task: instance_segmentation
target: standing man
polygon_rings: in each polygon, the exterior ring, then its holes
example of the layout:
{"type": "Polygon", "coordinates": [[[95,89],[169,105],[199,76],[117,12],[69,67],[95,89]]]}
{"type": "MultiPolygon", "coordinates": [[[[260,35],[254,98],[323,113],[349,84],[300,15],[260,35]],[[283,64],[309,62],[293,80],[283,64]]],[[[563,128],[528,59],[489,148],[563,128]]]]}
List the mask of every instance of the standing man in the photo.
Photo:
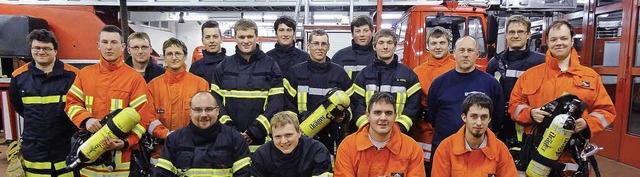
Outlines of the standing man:
{"type": "Polygon", "coordinates": [[[395,106],[398,116],[395,122],[400,125],[400,131],[407,134],[413,124],[414,120],[418,117],[420,110],[420,96],[421,98],[420,85],[417,76],[410,68],[398,62],[398,56],[394,54],[397,43],[397,37],[395,33],[388,29],[382,29],[376,33],[373,46],[374,46],[377,58],[374,62],[362,70],[355,79],[353,87],[354,93],[351,97],[354,118],[351,123],[352,130],[355,131],[365,125],[368,121],[365,112],[371,105],[367,104],[371,96],[377,92],[387,92],[392,93],[397,101],[395,106]]]}
{"type": "Polygon", "coordinates": [[[217,66],[212,80],[211,89],[218,99],[221,106],[221,115],[220,122],[226,124],[234,126],[243,136],[249,144],[250,151],[254,152],[258,147],[266,142],[270,133],[270,127],[269,120],[276,113],[285,109],[284,100],[284,89],[282,83],[282,75],[279,67],[275,60],[264,53],[256,42],[258,36],[257,25],[253,21],[246,19],[242,19],[234,24],[236,47],[236,54],[224,60],[217,66]]]}
{"type": "Polygon", "coordinates": [[[156,166],[153,171],[153,176],[160,177],[199,176],[221,176],[250,177],[249,172],[250,158],[247,143],[239,133],[232,128],[222,124],[218,121],[219,107],[216,100],[211,93],[201,91],[192,96],[190,103],[190,114],[191,120],[188,125],[169,135],[166,141],[161,155],[156,166]]]}
{"type": "MultiPolygon", "coordinates": [[[[511,94],[509,105],[509,112],[517,123],[525,127],[525,137],[532,134],[532,126],[533,122],[540,123],[545,119],[552,119],[551,114],[541,109],[543,105],[565,94],[571,94],[575,95],[588,105],[587,106],[581,117],[576,117],[574,133],[579,133],[583,138],[588,139],[602,131],[613,122],[616,116],[616,111],[611,99],[602,83],[600,75],[591,68],[580,65],[578,53],[573,48],[573,37],[574,33],[572,25],[568,21],[560,20],[554,22],[547,27],[547,34],[546,39],[549,49],[546,55],[546,59],[545,63],[531,68],[522,74],[516,83],[511,94]]],[[[568,153],[563,153],[558,161],[561,163],[574,163],[568,153]]],[[[562,169],[552,169],[552,174],[558,174],[562,175],[562,169]]],[[[572,176],[574,170],[566,171],[564,175],[572,176]]]]}
{"type": "Polygon", "coordinates": [[[56,55],[59,47],[58,42],[54,34],[50,31],[42,29],[32,30],[26,39],[31,47],[33,61],[15,70],[9,88],[10,101],[19,115],[24,118],[24,129],[21,137],[22,141],[21,153],[24,159],[23,166],[27,176],[74,176],[73,172],[66,169],[65,159],[71,148],[71,137],[78,130],[64,112],[67,92],[71,86],[79,70],[56,59],[56,55]]]}
{"type": "MultiPolygon", "coordinates": [[[[427,46],[430,55],[427,56],[427,61],[414,69],[414,71],[417,75],[421,88],[423,94],[421,98],[422,107],[426,107],[426,98],[431,84],[435,78],[454,68],[456,64],[454,57],[450,53],[451,36],[446,28],[436,26],[427,36],[427,46]]],[[[432,125],[423,118],[427,115],[422,115],[423,117],[417,118],[413,127],[410,132],[410,134],[421,146],[425,152],[424,156],[426,173],[429,174],[431,170],[430,159],[432,153],[431,148],[434,131],[432,125]]]]}
{"type": "Polygon", "coordinates": [[[395,176],[397,175],[409,177],[418,176],[425,176],[423,152],[420,146],[410,137],[399,131],[401,127],[394,123],[396,118],[395,98],[390,94],[383,92],[377,92],[370,98],[366,116],[369,121],[364,127],[360,129],[354,134],[347,136],[338,149],[335,167],[335,176],[345,177],[368,176],[395,176]]]}
{"type": "Polygon", "coordinates": [[[500,84],[490,75],[475,68],[475,64],[479,54],[477,47],[476,40],[470,36],[465,36],[458,39],[455,46],[454,55],[456,62],[456,67],[440,76],[435,79],[431,85],[427,96],[428,120],[434,127],[435,133],[432,143],[432,152],[435,152],[438,146],[443,139],[453,134],[465,123],[460,119],[455,118],[462,114],[461,105],[465,98],[472,93],[483,93],[489,96],[492,101],[495,100],[491,115],[495,115],[490,125],[493,131],[497,133],[502,122],[504,110],[504,97],[500,84]]]}
{"type": "Polygon", "coordinates": [[[333,57],[333,62],[343,67],[351,79],[354,80],[358,73],[360,71],[375,60],[376,56],[372,46],[373,27],[373,23],[371,18],[365,15],[361,15],[353,19],[350,25],[352,36],[352,45],[344,48],[335,53],[333,57]]]}
{"type": "MultiPolygon", "coordinates": [[[[189,107],[188,103],[193,95],[200,91],[209,91],[209,85],[205,80],[193,74],[186,71],[185,60],[188,58],[186,54],[187,50],[186,45],[181,41],[175,38],[171,38],[163,43],[163,54],[165,57],[166,69],[166,73],[148,83],[149,88],[155,108],[157,120],[151,123],[148,129],[148,133],[152,133],[158,126],[162,125],[170,131],[174,131],[185,126],[189,123],[189,107]]],[[[152,154],[151,163],[155,165],[162,149],[162,145],[157,145],[152,154]]],[[[162,140],[168,135],[160,135],[162,140]]]]}
{"type": "MultiPolygon", "coordinates": [[[[331,60],[325,55],[330,48],[329,38],[327,34],[324,30],[318,29],[311,32],[309,39],[308,47],[311,60],[294,66],[284,79],[284,86],[286,90],[285,98],[293,107],[289,109],[298,114],[301,121],[305,120],[306,116],[315,111],[319,106],[327,101],[327,93],[334,87],[346,92],[350,90],[352,83],[346,72],[338,65],[329,61],[331,60]]],[[[335,154],[335,149],[342,139],[340,131],[342,122],[349,122],[350,111],[342,112],[342,116],[338,116],[315,136],[313,138],[323,143],[333,156],[335,154]]]]}
{"type": "Polygon", "coordinates": [[[152,48],[151,49],[150,39],[147,33],[143,32],[136,32],[129,35],[127,40],[128,46],[127,50],[131,56],[129,58],[125,59],[125,63],[134,69],[144,77],[147,84],[153,79],[163,74],[164,74],[165,70],[160,66],[153,62],[151,58],[152,48]]]}
{"type": "Polygon", "coordinates": [[[201,30],[202,38],[202,44],[204,45],[204,49],[202,52],[203,58],[193,62],[189,70],[192,73],[202,78],[210,83],[211,81],[217,65],[223,61],[226,57],[226,49],[221,47],[222,41],[222,36],[221,31],[217,22],[212,20],[210,20],[202,24],[201,30]]]}
{"type": "MultiPolygon", "coordinates": [[[[531,36],[530,31],[531,22],[527,18],[521,15],[513,15],[507,19],[506,38],[508,49],[494,56],[489,62],[487,68],[487,73],[492,74],[500,83],[503,89],[507,106],[512,91],[518,77],[528,69],[534,66],[544,63],[545,57],[543,54],[529,50],[527,44],[531,36]]],[[[511,146],[517,146],[515,142],[522,142],[522,135],[524,128],[518,124],[517,129],[513,119],[508,119],[508,117],[512,117],[506,112],[503,124],[503,129],[498,137],[501,140],[511,146]]]]}
{"type": "Polygon", "coordinates": [[[123,61],[124,46],[122,32],[118,27],[111,25],[106,25],[99,31],[98,45],[101,55],[99,63],[85,67],[79,73],[67,94],[67,103],[65,109],[66,113],[77,127],[86,129],[93,133],[97,132],[102,126],[99,121],[106,115],[118,109],[122,109],[126,106],[134,108],[140,115],[141,119],[131,132],[126,132],[129,136],[125,139],[107,139],[105,150],[114,150],[114,162],[115,166],[112,171],[103,164],[88,166],[80,170],[82,176],[98,176],[102,175],[113,176],[128,176],[132,149],[137,148],[138,141],[149,125],[151,121],[155,119],[153,105],[148,102],[148,89],[145,81],[141,75],[133,69],[125,65],[123,61]]]}
{"type": "Polygon", "coordinates": [[[462,106],[463,114],[461,115],[462,119],[465,124],[454,134],[444,139],[435,153],[433,163],[433,167],[432,177],[469,176],[518,176],[513,159],[504,143],[497,139],[496,135],[488,128],[489,123],[492,119],[491,114],[493,107],[492,100],[486,95],[482,93],[472,93],[463,101],[462,106]]]}
{"type": "Polygon", "coordinates": [[[271,121],[271,128],[273,137],[273,141],[268,142],[260,147],[252,156],[251,161],[251,175],[258,177],[282,177],[305,176],[309,177],[314,176],[333,176],[332,169],[332,161],[328,150],[319,142],[302,135],[301,129],[299,124],[298,117],[293,113],[285,111],[274,115],[271,121]]]}
{"type": "Polygon", "coordinates": [[[295,47],[296,32],[296,28],[297,24],[295,20],[289,16],[280,16],[274,23],[274,28],[277,38],[277,42],[274,48],[266,53],[268,55],[272,58],[276,60],[282,72],[286,74],[286,73],[290,72],[290,68],[295,65],[303,62],[309,60],[310,56],[305,52],[295,47]]]}

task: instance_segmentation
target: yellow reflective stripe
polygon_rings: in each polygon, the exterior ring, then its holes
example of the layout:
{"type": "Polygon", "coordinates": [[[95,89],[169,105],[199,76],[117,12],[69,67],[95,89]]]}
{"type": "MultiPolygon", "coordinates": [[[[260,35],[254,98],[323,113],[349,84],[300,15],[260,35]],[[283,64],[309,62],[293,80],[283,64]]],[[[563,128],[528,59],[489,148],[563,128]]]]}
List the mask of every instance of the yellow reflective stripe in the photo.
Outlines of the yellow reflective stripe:
{"type": "Polygon", "coordinates": [[[146,131],[144,127],[140,124],[138,124],[131,130],[139,137],[137,138],[141,138],[141,137],[144,133],[146,131]]]}
{"type": "Polygon", "coordinates": [[[412,96],[412,95],[421,90],[421,87],[419,82],[415,84],[408,89],[407,92],[408,97],[412,96]]]}
{"type": "Polygon", "coordinates": [[[366,115],[364,115],[360,116],[357,120],[356,125],[358,128],[358,129],[363,127],[367,122],[368,124],[368,121],[366,115]]]}
{"type": "Polygon", "coordinates": [[[256,119],[257,120],[260,122],[263,127],[267,132],[267,135],[270,134],[270,128],[271,126],[268,119],[264,116],[263,115],[259,115],[256,119]]]}
{"type": "Polygon", "coordinates": [[[282,87],[274,87],[270,89],[268,93],[269,96],[274,95],[280,94],[284,94],[284,88],[282,87]]]}
{"type": "Polygon", "coordinates": [[[401,115],[403,113],[406,101],[407,94],[405,93],[407,92],[397,92],[396,95],[396,111],[397,115],[401,115]]]}
{"type": "Polygon", "coordinates": [[[28,171],[25,170],[25,172],[26,176],[31,177],[49,177],[52,175],[50,174],[42,174],[32,173],[28,171]]]}
{"type": "Polygon", "coordinates": [[[71,93],[81,100],[84,101],[85,101],[85,98],[82,90],[77,87],[78,86],[72,85],[69,91],[71,93]]]}
{"type": "Polygon", "coordinates": [[[185,172],[179,172],[178,176],[230,176],[232,175],[231,170],[233,169],[229,168],[221,169],[201,168],[193,168],[189,169],[180,170],[185,172]]]}
{"type": "Polygon", "coordinates": [[[144,103],[148,101],[147,98],[146,94],[144,94],[136,98],[129,103],[129,106],[135,109],[136,108],[144,103]]]}
{"type": "Polygon", "coordinates": [[[231,116],[226,115],[222,115],[224,116],[221,116],[220,121],[221,124],[224,124],[228,122],[228,121],[232,121],[233,120],[229,117],[231,116]]]}
{"type": "Polygon", "coordinates": [[[241,98],[267,98],[269,94],[269,91],[249,91],[237,90],[233,90],[225,91],[227,90],[222,90],[222,95],[226,96],[224,97],[241,98]]]}
{"type": "Polygon", "coordinates": [[[68,173],[58,174],[58,177],[74,177],[74,176],[73,172],[66,172],[68,173]]]}
{"type": "Polygon", "coordinates": [[[524,126],[522,126],[516,123],[515,125],[516,127],[516,133],[518,142],[522,142],[523,140],[524,126]]]}
{"type": "Polygon", "coordinates": [[[250,153],[254,153],[260,146],[261,145],[249,145],[249,147],[250,153]]]}
{"type": "Polygon", "coordinates": [[[354,71],[347,71],[348,76],[351,80],[353,77],[352,76],[353,72],[354,71]]]}
{"type": "Polygon", "coordinates": [[[307,111],[307,97],[308,93],[306,92],[298,92],[297,95],[298,108],[298,112],[302,112],[307,111]]]}
{"type": "Polygon", "coordinates": [[[66,168],[66,161],[61,161],[54,164],[55,171],[56,170],[61,170],[66,168]]]}
{"type": "Polygon", "coordinates": [[[361,87],[356,84],[353,84],[351,88],[353,93],[351,93],[351,94],[355,93],[361,96],[365,96],[365,90],[361,87]]]}
{"type": "Polygon", "coordinates": [[[27,160],[24,160],[24,165],[26,168],[37,169],[51,170],[51,166],[50,162],[31,162],[27,160]]]}
{"type": "Polygon", "coordinates": [[[156,166],[157,167],[162,168],[175,174],[178,174],[178,171],[176,167],[169,161],[165,159],[161,158],[159,158],[157,163],[156,166]]]}
{"type": "Polygon", "coordinates": [[[22,102],[25,104],[48,104],[53,103],[66,102],[66,95],[53,95],[51,96],[34,96],[22,97],[22,102]]]}
{"type": "Polygon", "coordinates": [[[352,86],[348,88],[345,92],[348,96],[351,96],[354,92],[354,87],[352,84],[352,86]]]}
{"type": "Polygon", "coordinates": [[[366,110],[368,110],[369,102],[369,101],[371,97],[376,92],[372,90],[369,91],[366,91],[365,96],[364,94],[365,98],[366,110]]]}
{"type": "Polygon", "coordinates": [[[92,108],[91,108],[93,104],[94,98],[93,96],[85,96],[85,102],[86,110],[91,113],[92,113],[92,108]]]}
{"type": "Polygon", "coordinates": [[[233,173],[234,173],[243,168],[249,165],[250,163],[250,158],[248,157],[247,157],[240,159],[233,163],[232,172],[233,173]]]}
{"type": "Polygon", "coordinates": [[[67,114],[69,118],[72,118],[78,113],[82,110],[86,110],[82,107],[77,105],[74,105],[70,106],[70,107],[68,111],[68,114],[67,114]]]}
{"type": "Polygon", "coordinates": [[[79,173],[83,176],[93,176],[91,177],[100,176],[119,177],[128,177],[129,175],[129,171],[123,171],[105,172],[93,171],[86,168],[82,168],[79,173]]]}
{"type": "Polygon", "coordinates": [[[289,81],[285,78],[283,81],[283,86],[287,91],[290,96],[294,97],[296,95],[297,91],[296,89],[292,87],[289,81]]]}
{"type": "Polygon", "coordinates": [[[121,99],[111,99],[111,102],[110,111],[113,111],[119,109],[123,109],[123,100],[121,99]]]}
{"type": "Polygon", "coordinates": [[[410,130],[411,126],[413,125],[413,121],[407,116],[406,115],[402,115],[397,117],[395,122],[398,122],[404,126],[407,131],[410,130]]]}
{"type": "Polygon", "coordinates": [[[317,176],[311,176],[314,177],[333,177],[333,173],[329,172],[325,172],[317,176]]]}

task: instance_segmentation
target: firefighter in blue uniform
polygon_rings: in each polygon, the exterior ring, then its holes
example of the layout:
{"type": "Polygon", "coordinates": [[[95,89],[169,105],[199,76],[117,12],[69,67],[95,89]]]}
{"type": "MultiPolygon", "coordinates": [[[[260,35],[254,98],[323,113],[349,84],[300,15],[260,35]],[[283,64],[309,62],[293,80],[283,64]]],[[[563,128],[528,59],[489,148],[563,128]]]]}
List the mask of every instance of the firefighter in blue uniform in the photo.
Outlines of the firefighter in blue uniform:
{"type": "Polygon", "coordinates": [[[339,50],[333,56],[333,62],[341,66],[343,66],[344,70],[348,73],[349,77],[353,80],[361,70],[374,61],[376,53],[374,51],[372,45],[373,23],[371,18],[365,15],[361,15],[353,19],[350,25],[352,37],[352,45],[339,50]]]}
{"type": "Polygon", "coordinates": [[[281,70],[285,74],[289,72],[291,67],[303,62],[309,60],[310,56],[305,52],[295,47],[296,31],[296,27],[297,23],[292,17],[288,16],[280,16],[274,23],[274,28],[277,38],[277,42],[272,50],[265,53],[274,59],[275,59],[279,66],[281,70]]]}
{"type": "Polygon", "coordinates": [[[395,33],[388,29],[382,29],[375,34],[373,45],[376,52],[377,58],[374,62],[366,67],[356,76],[353,87],[353,93],[351,97],[351,106],[353,110],[353,118],[350,124],[350,131],[354,132],[368,122],[365,113],[369,99],[375,92],[388,92],[395,96],[396,102],[396,111],[398,115],[395,120],[399,125],[402,132],[406,134],[412,126],[415,119],[418,118],[421,105],[420,100],[422,92],[417,75],[408,67],[402,64],[398,63],[398,57],[394,54],[397,43],[397,37],[395,33]]]}
{"type": "Polygon", "coordinates": [[[258,33],[257,26],[253,21],[245,19],[241,19],[234,25],[236,44],[236,54],[224,60],[217,67],[212,80],[211,89],[221,106],[221,112],[220,123],[227,124],[233,126],[240,132],[250,145],[250,151],[252,152],[267,141],[270,129],[269,119],[276,113],[284,110],[284,89],[282,85],[282,74],[275,60],[265,54],[256,43],[258,33]]]}
{"type": "Polygon", "coordinates": [[[208,92],[198,92],[192,98],[190,102],[191,112],[191,122],[186,126],[170,134],[166,140],[161,154],[157,164],[153,171],[153,176],[157,176],[161,177],[166,176],[220,176],[249,177],[249,171],[250,160],[247,142],[244,139],[237,131],[230,127],[222,124],[217,120],[220,108],[212,94],[208,92]]]}
{"type": "Polygon", "coordinates": [[[30,44],[33,61],[21,67],[14,71],[9,90],[10,101],[18,114],[24,118],[24,130],[22,136],[22,147],[21,152],[24,159],[23,166],[27,176],[74,176],[73,172],[67,171],[65,160],[67,155],[71,148],[71,136],[78,130],[64,111],[66,103],[66,95],[77,74],[78,69],[55,58],[58,50],[58,43],[53,33],[43,29],[33,30],[26,38],[30,44]]]}
{"type": "Polygon", "coordinates": [[[222,62],[226,57],[226,49],[221,46],[223,37],[218,22],[210,20],[202,24],[201,29],[202,39],[201,37],[202,44],[206,49],[202,50],[203,58],[199,60],[194,62],[190,67],[189,72],[201,77],[207,81],[207,82],[211,83],[212,77],[218,64],[222,62]]]}
{"type": "MultiPolygon", "coordinates": [[[[324,30],[319,29],[310,32],[308,47],[311,58],[310,60],[294,66],[284,80],[284,86],[286,90],[285,97],[287,97],[290,105],[294,105],[289,110],[297,113],[301,121],[310,113],[326,100],[326,95],[331,89],[336,88],[346,92],[350,91],[352,83],[346,72],[338,65],[330,61],[326,54],[330,47],[329,38],[327,34],[324,30]]],[[[345,115],[336,117],[332,120],[333,122],[328,125],[315,136],[313,138],[323,143],[330,152],[335,156],[335,149],[339,143],[342,122],[348,122],[351,116],[349,111],[345,111],[345,115]]]]}

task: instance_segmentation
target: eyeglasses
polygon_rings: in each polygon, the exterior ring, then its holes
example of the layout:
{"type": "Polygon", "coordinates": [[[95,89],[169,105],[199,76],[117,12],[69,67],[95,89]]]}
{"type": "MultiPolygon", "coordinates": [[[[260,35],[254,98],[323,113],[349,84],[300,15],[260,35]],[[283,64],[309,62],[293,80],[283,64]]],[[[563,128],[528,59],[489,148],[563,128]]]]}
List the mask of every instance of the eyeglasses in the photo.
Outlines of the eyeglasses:
{"type": "Polygon", "coordinates": [[[130,49],[135,50],[144,49],[142,50],[147,50],[151,47],[149,46],[133,46],[135,47],[130,47],[130,49]]]}
{"type": "Polygon", "coordinates": [[[331,44],[324,42],[312,42],[314,43],[309,43],[311,46],[316,47],[320,46],[321,47],[327,47],[331,44]]]}
{"type": "Polygon", "coordinates": [[[455,52],[462,53],[473,53],[477,51],[476,49],[470,49],[472,48],[467,49],[462,48],[455,50],[455,52]]]}
{"type": "Polygon", "coordinates": [[[50,52],[54,50],[53,48],[47,47],[33,47],[31,48],[32,52],[38,52],[42,50],[42,51],[46,52],[50,52]]]}
{"type": "Polygon", "coordinates": [[[521,30],[515,31],[511,30],[507,32],[507,34],[512,36],[517,35],[519,36],[524,35],[529,33],[529,31],[525,31],[521,30]]]}
{"type": "Polygon", "coordinates": [[[220,107],[218,106],[214,107],[200,108],[191,108],[192,111],[196,113],[200,113],[204,112],[207,113],[211,113],[220,107]]]}
{"type": "Polygon", "coordinates": [[[180,53],[169,53],[164,56],[169,57],[175,57],[180,58],[184,56],[186,54],[180,53]]]}

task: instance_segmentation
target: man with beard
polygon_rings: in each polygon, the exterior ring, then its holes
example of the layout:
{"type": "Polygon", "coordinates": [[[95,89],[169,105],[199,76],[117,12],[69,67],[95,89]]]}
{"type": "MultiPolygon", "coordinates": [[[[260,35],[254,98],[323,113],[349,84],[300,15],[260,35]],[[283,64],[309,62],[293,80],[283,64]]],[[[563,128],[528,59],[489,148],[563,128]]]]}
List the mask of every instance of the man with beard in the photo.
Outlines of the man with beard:
{"type": "Polygon", "coordinates": [[[128,36],[128,42],[127,52],[131,55],[129,58],[125,59],[125,63],[134,69],[143,76],[146,82],[149,83],[153,79],[163,74],[164,74],[165,70],[160,66],[153,62],[150,55],[153,49],[151,48],[150,39],[147,33],[143,32],[135,32],[128,36]]]}
{"type": "Polygon", "coordinates": [[[296,32],[296,28],[297,24],[295,20],[289,16],[280,16],[274,23],[274,30],[276,34],[277,38],[277,42],[274,48],[266,53],[266,54],[275,59],[283,73],[286,74],[290,72],[290,68],[295,65],[303,62],[309,60],[310,55],[303,51],[295,47],[296,32]]]}
{"type": "Polygon", "coordinates": [[[202,36],[201,41],[205,48],[206,49],[202,50],[203,58],[196,61],[190,66],[189,72],[190,72],[202,78],[211,84],[213,74],[218,64],[222,62],[226,57],[226,49],[221,47],[222,42],[222,34],[219,25],[216,21],[210,20],[202,24],[201,31],[202,36]]]}
{"type": "Polygon", "coordinates": [[[334,59],[331,61],[341,66],[342,66],[352,80],[354,80],[358,73],[360,71],[375,60],[375,53],[372,46],[373,27],[373,23],[371,18],[365,15],[361,15],[353,19],[350,25],[352,37],[352,45],[344,48],[335,53],[332,58],[334,59]]]}

